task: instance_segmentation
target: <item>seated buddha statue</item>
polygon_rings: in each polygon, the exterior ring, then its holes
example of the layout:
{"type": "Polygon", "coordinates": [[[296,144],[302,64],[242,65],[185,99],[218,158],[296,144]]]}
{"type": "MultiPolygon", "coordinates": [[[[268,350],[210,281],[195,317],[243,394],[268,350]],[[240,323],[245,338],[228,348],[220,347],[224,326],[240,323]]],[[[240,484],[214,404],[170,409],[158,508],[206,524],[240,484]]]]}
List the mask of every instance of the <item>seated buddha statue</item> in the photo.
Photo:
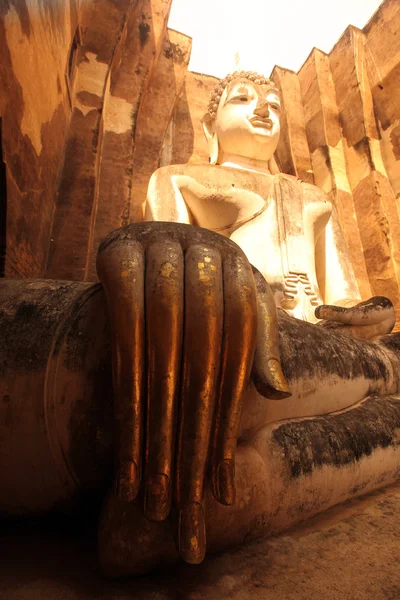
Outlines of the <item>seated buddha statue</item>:
{"type": "Polygon", "coordinates": [[[360,301],[360,295],[341,230],[331,203],[322,190],[295,177],[279,173],[274,156],[280,137],[280,101],[278,91],[269,80],[255,73],[235,72],[220,82],[212,95],[207,112],[203,119],[203,128],[209,144],[210,165],[174,165],[161,168],[154,173],[149,184],[146,208],[146,220],[189,223],[212,230],[235,241],[243,250],[251,264],[257,268],[268,282],[274,293],[276,305],[295,317],[311,322],[316,322],[315,307],[322,304],[352,305],[360,301]]]}
{"type": "MultiPolygon", "coordinates": [[[[170,423],[169,433],[163,432],[170,445],[153,460],[150,445],[146,445],[145,458],[147,477],[144,494],[144,517],[138,505],[121,503],[113,497],[106,505],[101,526],[100,558],[110,573],[129,574],[172,559],[174,551],[168,520],[177,518],[177,548],[184,559],[195,564],[204,558],[207,537],[209,549],[221,549],[247,538],[282,529],[356,493],[352,476],[365,491],[383,472],[369,465],[372,438],[363,458],[355,446],[365,443],[366,425],[375,396],[383,396],[391,407],[394,400],[385,397],[398,391],[399,366],[395,335],[387,336],[395,324],[393,305],[387,298],[377,297],[362,302],[335,210],[325,193],[315,186],[279,172],[274,156],[280,133],[280,101],[278,92],[269,80],[253,72],[235,72],[220,82],[213,94],[203,124],[210,151],[210,165],[170,165],[155,171],[149,183],[144,228],[152,239],[150,257],[146,253],[146,293],[152,294],[147,341],[155,339],[157,330],[166,335],[165,345],[174,350],[183,331],[183,365],[180,377],[177,357],[167,368],[154,346],[150,351],[150,358],[147,439],[156,438],[155,428],[160,428],[160,410],[170,423]],[[175,418],[165,391],[155,384],[155,373],[163,362],[165,372],[157,371],[157,380],[182,382],[180,407],[175,418]],[[157,220],[161,228],[171,224],[166,243],[153,233],[157,220]],[[165,281],[178,276],[179,282],[166,292],[165,281]],[[175,314],[159,309],[159,302],[174,308],[175,314]],[[178,431],[174,440],[173,418],[178,420],[178,431]],[[187,225],[178,236],[178,222],[187,225]]],[[[106,264],[105,254],[114,243],[119,262],[121,258],[121,231],[103,242],[99,252],[99,273],[116,323],[120,304],[111,300],[116,288],[116,261],[106,264]]],[[[397,452],[389,471],[397,471],[399,456],[397,452]]],[[[399,415],[392,422],[393,432],[399,424],[399,415]]],[[[135,237],[132,226],[123,235],[135,237]]]]}
{"type": "Polygon", "coordinates": [[[279,171],[273,156],[279,140],[280,95],[268,79],[251,72],[236,72],[219,83],[202,123],[210,146],[210,165],[172,165],[156,170],[149,183],[145,223],[129,225],[108,235],[100,245],[97,263],[100,285],[59,282],[0,282],[2,345],[0,349],[0,382],[5,417],[1,428],[6,449],[0,462],[3,491],[2,512],[30,512],[72,502],[76,506],[89,491],[105,498],[99,522],[99,561],[107,575],[118,576],[141,573],[179,559],[199,564],[207,551],[220,550],[257,537],[281,531],[351,497],[396,480],[399,474],[400,450],[397,440],[400,426],[399,381],[400,343],[397,334],[389,334],[395,323],[392,302],[381,296],[362,302],[334,208],[322,190],[279,171]],[[39,339],[41,351],[37,356],[30,349],[39,339]],[[9,345],[20,333],[25,337],[21,344],[9,345]],[[112,364],[113,396],[108,388],[112,364]]]}

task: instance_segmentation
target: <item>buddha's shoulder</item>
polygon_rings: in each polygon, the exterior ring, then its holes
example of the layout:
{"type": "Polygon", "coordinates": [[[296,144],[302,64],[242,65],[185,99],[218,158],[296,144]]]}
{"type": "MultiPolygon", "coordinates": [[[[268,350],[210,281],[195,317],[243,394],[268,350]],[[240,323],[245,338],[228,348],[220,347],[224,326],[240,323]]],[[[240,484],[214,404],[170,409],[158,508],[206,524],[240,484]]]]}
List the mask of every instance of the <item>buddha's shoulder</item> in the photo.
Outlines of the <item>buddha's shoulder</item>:
{"type": "Polygon", "coordinates": [[[187,178],[208,188],[234,186],[247,190],[251,190],[262,195],[266,185],[269,187],[273,181],[280,187],[283,195],[292,195],[298,193],[302,193],[303,199],[305,204],[316,202],[323,202],[330,206],[330,202],[326,194],[318,187],[310,183],[305,182],[294,176],[281,173],[274,175],[243,169],[217,165],[197,164],[178,164],[160,167],[153,176],[161,178],[170,178],[180,176],[187,178]]]}
{"type": "Polygon", "coordinates": [[[312,203],[316,202],[320,203],[322,202],[331,207],[331,203],[326,193],[321,189],[312,183],[306,182],[294,176],[282,173],[280,173],[275,177],[281,186],[288,188],[288,191],[293,190],[301,190],[303,197],[305,203],[312,203]]]}
{"type": "Polygon", "coordinates": [[[206,175],[215,170],[216,167],[210,165],[204,164],[173,164],[167,165],[161,167],[155,171],[155,175],[165,176],[180,175],[186,175],[195,179],[206,175]]]}
{"type": "Polygon", "coordinates": [[[195,177],[197,175],[201,175],[206,173],[209,177],[211,173],[219,174],[221,173],[232,174],[239,174],[249,172],[242,169],[232,168],[224,166],[201,163],[198,164],[190,163],[184,164],[174,164],[163,166],[157,169],[156,173],[185,174],[195,177]]]}
{"type": "Polygon", "coordinates": [[[265,185],[266,180],[272,180],[273,176],[268,174],[237,168],[217,165],[197,164],[184,164],[180,165],[170,165],[161,167],[155,172],[155,176],[164,177],[184,176],[208,187],[215,185],[238,185],[247,189],[254,187],[257,188],[261,185],[265,185]]]}
{"type": "Polygon", "coordinates": [[[273,175],[242,169],[217,165],[187,165],[171,165],[162,167],[155,172],[155,176],[168,178],[175,179],[178,187],[182,187],[200,186],[205,189],[210,190],[214,193],[219,191],[236,190],[237,195],[241,190],[257,194],[263,197],[267,194],[273,180],[273,175]]]}

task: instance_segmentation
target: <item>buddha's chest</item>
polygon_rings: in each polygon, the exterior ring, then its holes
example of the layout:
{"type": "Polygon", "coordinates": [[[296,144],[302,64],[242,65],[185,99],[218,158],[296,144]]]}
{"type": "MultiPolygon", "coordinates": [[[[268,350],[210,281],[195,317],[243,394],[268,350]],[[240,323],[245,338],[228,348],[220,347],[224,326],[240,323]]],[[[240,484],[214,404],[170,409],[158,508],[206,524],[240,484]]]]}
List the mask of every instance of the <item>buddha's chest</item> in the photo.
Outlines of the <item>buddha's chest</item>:
{"type": "Polygon", "coordinates": [[[200,183],[194,179],[185,181],[185,185],[180,185],[180,191],[190,212],[192,223],[216,231],[228,237],[233,231],[265,210],[269,203],[273,184],[272,176],[249,175],[245,176],[230,169],[226,169],[222,173],[217,171],[218,177],[214,177],[200,183]]]}
{"type": "Polygon", "coordinates": [[[283,308],[295,317],[314,322],[314,315],[315,307],[323,302],[320,294],[316,269],[315,250],[315,230],[310,219],[307,219],[307,212],[299,215],[295,224],[283,219],[274,197],[263,212],[252,220],[235,230],[229,237],[242,248],[251,264],[255,266],[269,283],[274,293],[277,305],[283,308]]]}
{"type": "Polygon", "coordinates": [[[304,189],[303,184],[294,178],[282,175],[265,177],[255,187],[254,182],[244,182],[233,176],[220,181],[218,186],[191,185],[181,191],[195,224],[211,229],[229,237],[241,247],[252,264],[257,267],[272,287],[276,295],[278,305],[292,311],[295,316],[311,320],[315,306],[321,302],[317,280],[315,251],[317,240],[325,228],[331,214],[331,205],[317,188],[309,186],[304,189]]]}

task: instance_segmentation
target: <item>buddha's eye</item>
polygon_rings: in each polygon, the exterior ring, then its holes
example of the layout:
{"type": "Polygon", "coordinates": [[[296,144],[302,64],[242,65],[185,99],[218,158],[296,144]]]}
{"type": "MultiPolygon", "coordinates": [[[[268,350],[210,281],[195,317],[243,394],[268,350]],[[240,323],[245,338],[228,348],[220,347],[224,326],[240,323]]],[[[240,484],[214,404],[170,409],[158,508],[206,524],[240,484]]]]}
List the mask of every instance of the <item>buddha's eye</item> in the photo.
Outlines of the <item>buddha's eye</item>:
{"type": "Polygon", "coordinates": [[[231,96],[228,100],[230,102],[237,103],[241,102],[246,103],[251,99],[251,95],[249,93],[246,89],[239,89],[235,91],[234,91],[231,96]]]}
{"type": "Polygon", "coordinates": [[[233,96],[235,97],[231,98],[231,101],[238,102],[247,102],[249,98],[245,95],[239,95],[237,96],[233,96]]]}
{"type": "Polygon", "coordinates": [[[270,103],[271,108],[275,110],[280,110],[280,105],[279,105],[275,103],[270,103]]]}

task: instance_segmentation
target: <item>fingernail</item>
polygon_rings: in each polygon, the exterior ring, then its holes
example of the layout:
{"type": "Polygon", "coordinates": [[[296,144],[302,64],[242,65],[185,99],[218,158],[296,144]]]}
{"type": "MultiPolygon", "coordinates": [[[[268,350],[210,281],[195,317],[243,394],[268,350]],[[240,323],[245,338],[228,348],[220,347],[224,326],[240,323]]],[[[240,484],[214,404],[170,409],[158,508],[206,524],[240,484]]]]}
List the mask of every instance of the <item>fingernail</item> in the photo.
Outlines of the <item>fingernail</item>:
{"type": "Polygon", "coordinates": [[[275,398],[285,398],[290,396],[291,394],[288,384],[282,370],[279,360],[275,358],[268,359],[268,367],[270,375],[272,385],[277,394],[275,394],[275,398]]]}
{"type": "Polygon", "coordinates": [[[119,500],[126,502],[132,502],[138,494],[140,482],[139,469],[134,461],[123,461],[120,465],[116,481],[116,494],[119,500]]]}
{"type": "Polygon", "coordinates": [[[233,459],[227,459],[218,464],[217,477],[218,501],[225,505],[234,505],[236,493],[235,486],[235,465],[233,459]]]}
{"type": "Polygon", "coordinates": [[[147,478],[144,499],[144,514],[147,519],[151,521],[163,521],[168,517],[170,504],[169,499],[170,493],[170,482],[169,477],[164,474],[156,474],[147,478]]]}
{"type": "Polygon", "coordinates": [[[191,564],[198,564],[202,562],[204,558],[206,550],[206,536],[205,521],[202,507],[199,503],[191,502],[180,512],[179,519],[179,527],[178,536],[179,552],[184,561],[191,564]]]}

